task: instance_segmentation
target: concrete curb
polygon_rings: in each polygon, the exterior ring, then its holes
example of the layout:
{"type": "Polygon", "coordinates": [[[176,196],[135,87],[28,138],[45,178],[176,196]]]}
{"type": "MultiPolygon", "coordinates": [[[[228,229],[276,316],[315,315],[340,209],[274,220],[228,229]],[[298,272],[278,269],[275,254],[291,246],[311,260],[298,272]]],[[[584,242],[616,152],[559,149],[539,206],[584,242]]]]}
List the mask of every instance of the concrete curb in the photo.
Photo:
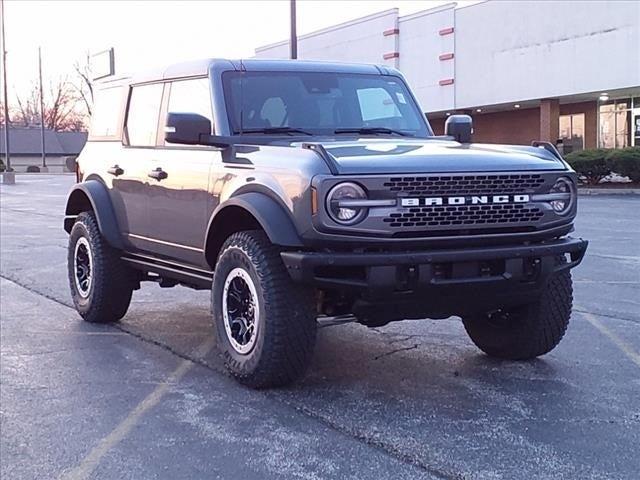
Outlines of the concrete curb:
{"type": "Polygon", "coordinates": [[[75,172],[44,172],[40,171],[42,172],[15,172],[14,171],[15,175],[18,175],[23,176],[21,175],[35,176],[42,175],[47,176],[68,175],[75,175],[75,172]]]}
{"type": "Polygon", "coordinates": [[[578,188],[578,195],[589,195],[593,196],[600,195],[640,195],[640,189],[634,188],[578,188]]]}

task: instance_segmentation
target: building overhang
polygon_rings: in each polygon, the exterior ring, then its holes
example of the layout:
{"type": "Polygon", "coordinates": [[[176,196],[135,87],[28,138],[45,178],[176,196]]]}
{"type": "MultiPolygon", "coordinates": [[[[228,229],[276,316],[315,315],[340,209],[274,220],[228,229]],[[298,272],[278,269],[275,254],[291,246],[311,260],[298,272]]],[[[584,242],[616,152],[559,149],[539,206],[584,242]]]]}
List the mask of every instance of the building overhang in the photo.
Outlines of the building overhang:
{"type": "MultiPolygon", "coordinates": [[[[526,99],[500,104],[467,106],[449,110],[431,111],[426,112],[430,118],[440,118],[456,113],[469,113],[478,114],[521,110],[533,108],[539,108],[540,104],[543,99],[526,99]]],[[[560,105],[581,103],[586,102],[598,102],[604,93],[610,99],[634,97],[640,97],[640,86],[636,86],[602,91],[595,91],[556,97],[560,105]]]]}

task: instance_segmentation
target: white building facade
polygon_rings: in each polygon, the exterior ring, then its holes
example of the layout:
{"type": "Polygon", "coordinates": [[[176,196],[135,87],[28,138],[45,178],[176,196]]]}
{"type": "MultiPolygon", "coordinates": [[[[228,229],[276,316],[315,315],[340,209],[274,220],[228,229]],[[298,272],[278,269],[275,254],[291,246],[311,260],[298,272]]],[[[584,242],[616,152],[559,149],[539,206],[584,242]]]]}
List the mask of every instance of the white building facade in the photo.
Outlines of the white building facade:
{"type": "MultiPolygon", "coordinates": [[[[565,150],[600,147],[617,148],[640,144],[640,1],[489,1],[459,8],[453,3],[401,17],[398,9],[388,10],[299,37],[298,58],[303,59],[386,64],[402,70],[437,132],[441,132],[447,115],[455,112],[473,114],[476,141],[526,144],[533,140],[564,141],[565,150]]],[[[289,58],[289,43],[285,41],[255,49],[257,58],[289,58]]]]}

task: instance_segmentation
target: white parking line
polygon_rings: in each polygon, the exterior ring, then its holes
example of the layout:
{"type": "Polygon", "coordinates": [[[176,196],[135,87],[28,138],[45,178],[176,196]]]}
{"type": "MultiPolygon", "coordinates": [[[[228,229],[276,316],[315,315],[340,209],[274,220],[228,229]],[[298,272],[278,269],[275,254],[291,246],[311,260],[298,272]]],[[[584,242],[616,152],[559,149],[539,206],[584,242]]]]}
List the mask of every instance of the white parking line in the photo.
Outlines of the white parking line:
{"type": "MultiPolygon", "coordinates": [[[[139,422],[142,416],[149,410],[157,405],[172,385],[178,383],[195,364],[191,361],[186,359],[181,361],[177,368],[130,412],[124,420],[110,433],[102,439],[98,443],[76,467],[62,474],[59,478],[63,480],[78,480],[90,478],[90,476],[99,464],[104,455],[120,443],[139,422]]],[[[195,354],[198,359],[204,356],[212,349],[214,344],[213,340],[208,340],[199,347],[195,354]]]]}
{"type": "Polygon", "coordinates": [[[597,329],[611,340],[627,357],[639,367],[640,367],[640,354],[634,351],[633,348],[603,324],[597,317],[590,313],[581,311],[582,312],[577,312],[582,316],[597,329]]]}

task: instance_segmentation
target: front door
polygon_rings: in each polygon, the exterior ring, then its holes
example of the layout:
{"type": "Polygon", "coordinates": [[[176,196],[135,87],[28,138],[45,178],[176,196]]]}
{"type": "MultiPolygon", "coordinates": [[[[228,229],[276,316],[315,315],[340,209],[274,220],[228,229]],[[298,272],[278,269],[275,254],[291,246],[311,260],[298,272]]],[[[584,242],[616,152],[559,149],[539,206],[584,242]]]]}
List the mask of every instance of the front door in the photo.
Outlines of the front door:
{"type": "MultiPolygon", "coordinates": [[[[210,170],[221,163],[221,153],[210,147],[179,145],[173,145],[165,142],[161,134],[158,140],[159,145],[152,160],[151,170],[156,178],[149,178],[148,191],[149,217],[149,236],[155,240],[154,253],[195,265],[205,266],[204,244],[209,220],[216,204],[210,192],[210,170]]],[[[210,84],[207,78],[196,78],[171,82],[165,86],[165,95],[162,119],[166,118],[166,112],[197,113],[210,119],[213,125],[211,103],[210,84]]]]}

